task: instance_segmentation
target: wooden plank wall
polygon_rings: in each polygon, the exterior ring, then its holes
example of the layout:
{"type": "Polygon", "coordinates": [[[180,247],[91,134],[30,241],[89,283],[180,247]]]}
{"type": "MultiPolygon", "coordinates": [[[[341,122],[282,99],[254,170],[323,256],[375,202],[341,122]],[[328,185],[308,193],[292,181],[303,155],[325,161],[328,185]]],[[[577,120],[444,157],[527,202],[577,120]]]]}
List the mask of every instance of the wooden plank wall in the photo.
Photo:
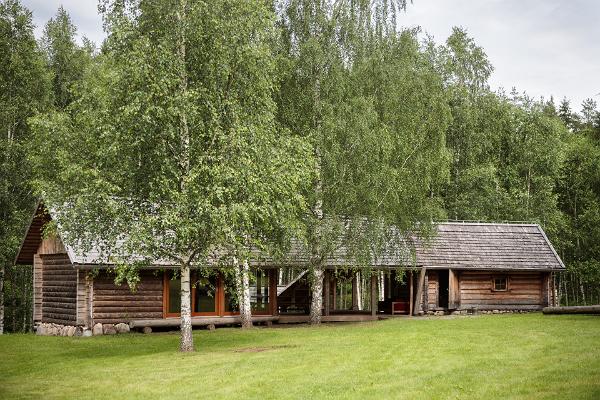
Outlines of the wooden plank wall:
{"type": "Polygon", "coordinates": [[[429,270],[428,273],[427,297],[428,301],[428,309],[431,310],[437,308],[438,304],[438,291],[439,285],[438,272],[436,271],[429,270]]]}
{"type": "Polygon", "coordinates": [[[114,282],[114,276],[103,271],[93,280],[93,291],[92,314],[94,323],[111,323],[128,322],[135,319],[146,319],[163,318],[163,274],[155,275],[153,271],[140,271],[140,279],[136,291],[132,293],[126,283],[118,286],[114,282]]]}
{"type": "Polygon", "coordinates": [[[33,257],[33,318],[34,322],[42,321],[42,286],[43,278],[42,261],[40,256],[36,254],[33,257]]]}
{"type": "Polygon", "coordinates": [[[484,310],[487,309],[534,309],[539,308],[543,305],[542,298],[542,273],[537,272],[525,273],[517,273],[497,274],[482,272],[476,272],[462,271],[460,274],[460,303],[462,309],[475,308],[484,310]],[[504,275],[509,277],[509,291],[492,291],[492,278],[497,275],[499,276],[504,275]]]}
{"type": "Polygon", "coordinates": [[[88,277],[88,272],[83,270],[78,270],[77,283],[77,325],[82,325],[87,327],[91,327],[91,323],[89,310],[91,290],[91,277],[88,277]]]}
{"type": "Polygon", "coordinates": [[[47,254],[41,256],[42,264],[42,278],[43,282],[42,295],[42,321],[68,325],[74,325],[76,321],[77,281],[77,272],[73,267],[69,259],[67,254],[47,254]]]}
{"type": "Polygon", "coordinates": [[[449,269],[449,309],[457,309],[460,305],[460,300],[459,277],[459,272],[451,269],[449,269]]]}

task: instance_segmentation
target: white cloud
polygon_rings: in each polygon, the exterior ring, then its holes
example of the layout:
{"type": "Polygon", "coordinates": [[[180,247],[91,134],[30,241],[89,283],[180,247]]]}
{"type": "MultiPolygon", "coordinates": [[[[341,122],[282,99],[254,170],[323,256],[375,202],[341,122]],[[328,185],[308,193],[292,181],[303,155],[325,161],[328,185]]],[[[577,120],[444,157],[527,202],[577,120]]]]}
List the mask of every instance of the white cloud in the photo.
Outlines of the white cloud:
{"type": "Polygon", "coordinates": [[[401,20],[401,24],[409,26],[419,25],[439,42],[445,41],[453,26],[463,26],[480,46],[484,48],[495,69],[490,81],[493,88],[503,87],[508,90],[515,86],[520,91],[525,91],[532,96],[549,98],[552,94],[558,102],[564,96],[572,100],[572,105],[576,110],[585,98],[595,96],[600,90],[600,2],[593,0],[571,0],[567,1],[553,0],[414,0],[401,20]]]}
{"type": "MultiPolygon", "coordinates": [[[[549,98],[551,94],[558,100],[565,96],[571,99],[576,110],[585,98],[594,96],[600,92],[600,0],[414,0],[400,20],[401,24],[407,26],[419,25],[439,42],[445,41],[453,26],[464,26],[480,46],[484,48],[495,68],[491,81],[492,88],[503,87],[508,90],[513,87],[537,97],[542,96],[549,98]]],[[[55,14],[60,3],[69,13],[81,36],[85,36],[99,44],[104,37],[101,18],[98,14],[96,0],[23,0],[23,4],[33,11],[36,34],[40,37],[44,24],[55,14]]],[[[600,101],[600,96],[594,97],[600,101]]]]}

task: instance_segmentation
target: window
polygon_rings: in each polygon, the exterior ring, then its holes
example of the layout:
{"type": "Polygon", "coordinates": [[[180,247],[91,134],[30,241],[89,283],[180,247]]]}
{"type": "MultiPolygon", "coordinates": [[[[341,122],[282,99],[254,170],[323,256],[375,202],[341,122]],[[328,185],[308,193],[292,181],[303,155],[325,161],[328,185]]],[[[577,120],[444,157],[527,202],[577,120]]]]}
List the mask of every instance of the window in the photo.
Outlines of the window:
{"type": "Polygon", "coordinates": [[[180,299],[181,283],[180,277],[178,275],[174,277],[173,274],[169,274],[168,279],[168,314],[180,314],[181,303],[180,299]]]}
{"type": "Polygon", "coordinates": [[[269,271],[267,270],[258,269],[252,272],[252,277],[250,281],[250,299],[252,312],[263,313],[269,312],[269,271]]]}
{"type": "MultiPolygon", "coordinates": [[[[218,293],[218,279],[217,275],[212,275],[208,277],[199,276],[194,273],[191,278],[191,297],[192,315],[216,315],[218,303],[217,297],[218,293]]],[[[166,303],[166,315],[172,317],[180,315],[181,306],[181,280],[179,274],[171,271],[165,274],[166,303]]]]}
{"type": "Polygon", "coordinates": [[[495,291],[507,291],[508,289],[508,278],[505,276],[501,276],[497,277],[493,277],[493,285],[492,290],[495,291]]]}
{"type": "MultiPolygon", "coordinates": [[[[220,274],[215,271],[210,273],[200,271],[191,273],[191,298],[192,316],[216,316],[235,315],[239,314],[239,307],[236,290],[235,280],[232,274],[220,274]]],[[[270,277],[269,270],[256,269],[250,272],[250,280],[249,284],[252,313],[259,315],[268,315],[271,311],[271,298],[274,294],[270,287],[270,277]]],[[[181,280],[178,272],[169,271],[164,274],[163,299],[163,308],[165,317],[176,317],[180,316],[181,304],[180,298],[181,292],[181,280]]]]}
{"type": "Polygon", "coordinates": [[[194,280],[193,290],[194,294],[193,298],[194,302],[193,309],[193,313],[216,313],[217,311],[216,307],[217,281],[217,276],[215,275],[208,277],[199,277],[194,280]]]}

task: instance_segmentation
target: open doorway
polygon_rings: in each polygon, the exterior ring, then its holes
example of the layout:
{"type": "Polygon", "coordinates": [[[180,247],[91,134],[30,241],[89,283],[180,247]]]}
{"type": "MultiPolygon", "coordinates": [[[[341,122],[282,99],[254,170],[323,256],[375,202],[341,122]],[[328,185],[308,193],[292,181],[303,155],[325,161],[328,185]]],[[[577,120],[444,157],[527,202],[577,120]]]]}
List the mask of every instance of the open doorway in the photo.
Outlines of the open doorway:
{"type": "Polygon", "coordinates": [[[438,270],[439,283],[438,306],[442,308],[448,308],[449,302],[449,270],[438,270]]]}

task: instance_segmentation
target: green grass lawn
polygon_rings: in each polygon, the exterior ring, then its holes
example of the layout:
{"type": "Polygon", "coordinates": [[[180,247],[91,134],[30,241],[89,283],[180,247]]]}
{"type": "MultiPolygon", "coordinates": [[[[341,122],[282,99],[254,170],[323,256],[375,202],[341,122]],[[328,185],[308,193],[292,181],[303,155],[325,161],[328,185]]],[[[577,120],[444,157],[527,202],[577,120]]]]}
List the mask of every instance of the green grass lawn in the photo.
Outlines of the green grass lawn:
{"type": "Polygon", "coordinates": [[[0,335],[0,399],[33,398],[41,399],[70,398],[192,398],[196,399],[241,398],[332,398],[481,399],[485,398],[558,399],[600,399],[600,316],[544,316],[540,314],[523,315],[497,315],[435,319],[399,319],[362,324],[330,325],[314,328],[303,326],[280,328],[261,328],[245,331],[238,328],[195,331],[196,354],[177,353],[178,333],[136,334],[87,338],[39,337],[32,335],[0,335]]]}

